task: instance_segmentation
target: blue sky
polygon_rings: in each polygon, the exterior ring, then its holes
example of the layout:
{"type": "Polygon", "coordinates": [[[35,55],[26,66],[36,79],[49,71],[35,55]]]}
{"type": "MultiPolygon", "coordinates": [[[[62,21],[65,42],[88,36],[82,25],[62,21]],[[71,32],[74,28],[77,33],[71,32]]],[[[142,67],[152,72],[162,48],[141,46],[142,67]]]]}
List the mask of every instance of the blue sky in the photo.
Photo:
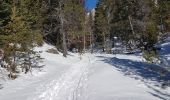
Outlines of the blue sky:
{"type": "Polygon", "coordinates": [[[90,10],[94,8],[95,8],[96,4],[98,0],[87,0],[86,2],[86,6],[88,10],[90,10]]]}

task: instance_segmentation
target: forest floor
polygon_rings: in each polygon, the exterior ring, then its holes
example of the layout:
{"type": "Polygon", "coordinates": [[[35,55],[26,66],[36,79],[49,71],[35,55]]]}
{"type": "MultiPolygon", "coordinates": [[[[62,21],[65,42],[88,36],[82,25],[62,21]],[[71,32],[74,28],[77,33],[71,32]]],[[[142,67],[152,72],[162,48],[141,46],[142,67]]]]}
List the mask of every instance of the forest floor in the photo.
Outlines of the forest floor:
{"type": "MultiPolygon", "coordinates": [[[[14,80],[9,80],[3,84],[0,90],[0,100],[170,100],[170,87],[164,87],[163,83],[169,82],[166,80],[170,80],[170,73],[166,73],[166,75],[160,75],[158,72],[163,68],[156,65],[150,64],[143,62],[141,55],[139,54],[128,55],[124,54],[107,54],[97,53],[91,54],[89,53],[83,54],[81,58],[79,54],[69,53],[67,58],[62,57],[62,54],[52,54],[45,51],[53,47],[46,44],[42,47],[36,50],[44,51],[41,54],[44,59],[44,64],[45,64],[44,68],[33,70],[31,74],[22,75],[18,78],[14,80]]],[[[165,57],[170,58],[167,53],[165,57]]],[[[162,46],[166,46],[169,44],[165,44],[162,46]]]]}

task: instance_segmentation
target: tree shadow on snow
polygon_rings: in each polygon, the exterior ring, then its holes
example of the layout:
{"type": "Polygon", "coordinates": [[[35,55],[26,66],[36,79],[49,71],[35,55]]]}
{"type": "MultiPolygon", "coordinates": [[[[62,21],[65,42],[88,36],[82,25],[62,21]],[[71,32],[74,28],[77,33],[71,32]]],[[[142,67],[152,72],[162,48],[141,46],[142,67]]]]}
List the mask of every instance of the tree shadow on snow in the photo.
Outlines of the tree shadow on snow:
{"type": "Polygon", "coordinates": [[[154,96],[161,99],[162,100],[169,100],[170,96],[170,94],[164,93],[158,89],[155,88],[151,86],[148,85],[146,86],[155,92],[147,92],[154,96]]]}
{"type": "Polygon", "coordinates": [[[112,58],[99,56],[97,57],[101,57],[105,59],[101,61],[105,61],[103,62],[113,65],[116,69],[124,73],[124,75],[127,75],[132,77],[136,79],[139,79],[139,75],[142,79],[139,80],[148,80],[155,81],[161,83],[168,83],[170,80],[170,72],[164,68],[160,66],[156,65],[143,62],[133,61],[128,59],[124,59],[114,58],[116,57],[112,58]]]}
{"type": "Polygon", "coordinates": [[[165,43],[165,44],[161,46],[161,50],[159,51],[160,55],[166,55],[170,54],[170,43],[165,43]]]}
{"type": "Polygon", "coordinates": [[[162,92],[155,88],[148,85],[150,81],[153,81],[159,84],[159,85],[154,84],[157,86],[163,88],[163,89],[170,85],[170,72],[164,68],[160,66],[143,62],[140,62],[127,59],[121,59],[114,57],[115,58],[100,56],[97,57],[104,58],[102,61],[104,61],[106,63],[110,64],[125,75],[145,82],[147,87],[154,91],[153,92],[147,92],[154,96],[161,99],[162,100],[170,100],[166,98],[170,98],[170,95],[162,92]]]}
{"type": "Polygon", "coordinates": [[[1,83],[0,85],[0,89],[2,89],[3,88],[1,83]]]}
{"type": "Polygon", "coordinates": [[[149,93],[155,97],[156,97],[162,100],[169,100],[167,98],[158,94],[154,93],[148,92],[149,93]]]}

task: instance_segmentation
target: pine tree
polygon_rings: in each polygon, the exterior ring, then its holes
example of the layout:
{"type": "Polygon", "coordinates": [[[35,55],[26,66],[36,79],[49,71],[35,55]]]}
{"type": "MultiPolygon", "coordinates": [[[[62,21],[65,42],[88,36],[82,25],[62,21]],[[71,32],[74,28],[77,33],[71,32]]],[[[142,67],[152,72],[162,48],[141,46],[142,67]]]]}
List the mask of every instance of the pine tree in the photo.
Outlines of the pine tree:
{"type": "Polygon", "coordinates": [[[165,33],[167,30],[169,25],[168,24],[167,17],[169,16],[169,12],[170,6],[169,8],[170,2],[170,1],[166,0],[158,0],[156,5],[157,9],[157,21],[158,19],[157,23],[160,27],[160,31],[161,33],[165,33]]]}
{"type": "MultiPolygon", "coordinates": [[[[3,31],[2,30],[4,26],[7,26],[5,25],[9,22],[10,18],[10,7],[9,3],[3,0],[1,1],[0,2],[0,34],[5,34],[1,32],[3,31]]],[[[2,47],[2,40],[0,40],[0,47],[2,47]]]]}
{"type": "MultiPolygon", "coordinates": [[[[22,54],[26,55],[30,57],[31,55],[29,54],[33,54],[33,48],[38,45],[41,45],[42,43],[42,37],[39,30],[34,27],[38,25],[35,24],[35,19],[31,20],[34,17],[30,17],[31,13],[31,10],[29,10],[29,6],[26,6],[30,3],[28,1],[24,0],[20,2],[13,2],[9,3],[11,10],[9,18],[10,19],[8,23],[4,26],[3,26],[2,30],[1,39],[3,43],[2,44],[4,45],[2,45],[5,52],[5,61],[10,65],[6,68],[10,71],[9,77],[11,77],[11,78],[16,75],[14,74],[17,73],[17,70],[20,65],[21,61],[18,59],[25,59],[25,56],[19,56],[22,54]],[[25,10],[25,12],[23,11],[21,10],[25,10]]],[[[30,70],[30,69],[31,68],[27,69],[30,70]]],[[[31,15],[34,16],[36,15],[31,15]]],[[[29,67],[31,67],[30,65],[29,67]]]]}
{"type": "Polygon", "coordinates": [[[105,51],[106,43],[106,38],[109,38],[109,29],[108,18],[106,10],[106,5],[104,0],[100,0],[97,5],[96,9],[95,18],[94,25],[95,23],[95,32],[96,42],[98,42],[102,41],[102,45],[103,51],[105,51]]]}
{"type": "Polygon", "coordinates": [[[159,33],[158,26],[159,24],[157,23],[158,19],[158,12],[157,14],[158,9],[154,1],[150,0],[148,1],[147,2],[148,9],[148,13],[144,21],[145,21],[145,30],[142,35],[142,37],[141,37],[143,41],[142,40],[143,44],[140,46],[142,46],[143,56],[147,61],[152,62],[153,62],[153,61],[157,56],[157,52],[155,48],[154,47],[155,45],[158,41],[159,33]]]}
{"type": "Polygon", "coordinates": [[[73,37],[83,37],[83,43],[77,43],[77,46],[79,50],[77,51],[82,52],[83,48],[85,49],[86,47],[86,39],[85,41],[86,33],[86,17],[84,6],[82,2],[80,1],[82,0],[69,0],[69,1],[65,6],[65,14],[67,22],[67,26],[66,24],[67,29],[66,32],[73,37]]]}

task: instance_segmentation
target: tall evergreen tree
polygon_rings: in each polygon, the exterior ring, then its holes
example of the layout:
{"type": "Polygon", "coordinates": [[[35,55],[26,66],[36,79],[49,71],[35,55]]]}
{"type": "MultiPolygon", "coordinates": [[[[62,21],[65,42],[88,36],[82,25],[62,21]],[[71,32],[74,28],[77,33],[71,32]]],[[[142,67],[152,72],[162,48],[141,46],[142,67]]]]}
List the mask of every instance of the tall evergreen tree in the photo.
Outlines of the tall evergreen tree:
{"type": "Polygon", "coordinates": [[[83,36],[83,40],[81,43],[79,43],[77,43],[77,46],[80,52],[81,51],[83,50],[83,47],[85,50],[85,44],[86,46],[85,40],[85,36],[86,32],[85,27],[86,29],[85,25],[86,27],[85,22],[86,24],[85,16],[86,18],[85,14],[86,16],[85,12],[86,14],[84,7],[84,3],[83,5],[82,0],[71,0],[66,4],[65,9],[65,13],[67,21],[67,26],[66,24],[67,29],[67,31],[66,29],[68,35],[73,37],[78,37],[78,38],[83,36]],[[80,44],[82,43],[83,42],[83,44],[80,44]]]}
{"type": "MultiPolygon", "coordinates": [[[[2,31],[3,27],[6,26],[7,22],[8,23],[10,19],[10,7],[9,2],[4,1],[6,0],[1,0],[0,3],[0,34],[2,35],[3,34],[2,31]]],[[[0,47],[2,47],[2,40],[0,40],[0,47]]]]}
{"type": "Polygon", "coordinates": [[[157,11],[157,23],[160,27],[160,31],[161,33],[165,33],[167,30],[169,26],[168,24],[169,24],[167,20],[168,15],[169,17],[169,12],[170,6],[169,8],[170,4],[170,1],[166,0],[157,0],[157,5],[156,3],[157,11]]]}
{"type": "MultiPolygon", "coordinates": [[[[36,24],[36,19],[31,19],[34,18],[30,16],[32,16],[36,17],[36,15],[33,15],[33,11],[30,10],[30,6],[28,6],[30,2],[29,0],[24,0],[22,1],[12,1],[9,3],[8,3],[10,7],[10,12],[9,19],[8,23],[1,28],[1,30],[2,30],[0,35],[2,42],[2,46],[5,52],[5,60],[8,64],[8,66],[7,68],[10,72],[9,76],[12,77],[14,73],[16,73],[17,70],[19,66],[18,64],[22,62],[17,58],[21,58],[25,59],[26,56],[30,57],[29,58],[34,55],[33,52],[34,52],[33,49],[35,46],[43,44],[42,43],[42,37],[40,33],[40,30],[34,27],[39,26],[36,24]],[[19,57],[22,53],[24,56],[19,57]]],[[[24,67],[27,71],[29,71],[31,67],[31,64],[29,67],[25,67],[27,65],[24,65],[24,67]]]]}
{"type": "Polygon", "coordinates": [[[104,0],[99,0],[99,1],[96,8],[95,19],[95,23],[94,21],[95,27],[95,33],[96,41],[98,42],[102,41],[102,45],[103,51],[105,51],[106,43],[106,36],[108,39],[109,34],[109,30],[108,19],[106,7],[106,1],[104,0]]]}

